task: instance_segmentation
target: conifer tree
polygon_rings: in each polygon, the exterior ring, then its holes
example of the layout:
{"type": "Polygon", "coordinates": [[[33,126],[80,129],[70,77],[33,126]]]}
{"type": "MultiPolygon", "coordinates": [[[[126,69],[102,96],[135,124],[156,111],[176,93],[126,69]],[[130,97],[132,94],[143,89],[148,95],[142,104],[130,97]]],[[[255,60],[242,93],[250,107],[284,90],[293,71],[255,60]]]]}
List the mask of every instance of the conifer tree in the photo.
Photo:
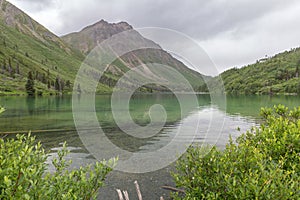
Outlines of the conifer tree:
{"type": "Polygon", "coordinates": [[[61,82],[59,75],[57,78],[56,76],[55,85],[55,90],[60,91],[58,92],[62,91],[61,82]]]}
{"type": "Polygon", "coordinates": [[[31,70],[28,74],[28,77],[26,85],[25,84],[26,91],[29,97],[30,96],[34,96],[35,94],[34,80],[31,70]]]}

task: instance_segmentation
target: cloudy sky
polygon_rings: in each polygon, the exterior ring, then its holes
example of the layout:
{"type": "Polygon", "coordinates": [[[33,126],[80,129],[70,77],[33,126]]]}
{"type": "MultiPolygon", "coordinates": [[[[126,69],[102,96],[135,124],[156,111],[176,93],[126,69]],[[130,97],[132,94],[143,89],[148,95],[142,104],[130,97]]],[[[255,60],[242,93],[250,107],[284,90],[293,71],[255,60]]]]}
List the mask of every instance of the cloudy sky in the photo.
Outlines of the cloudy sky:
{"type": "Polygon", "coordinates": [[[291,48],[300,46],[300,0],[294,0],[191,0],[159,0],[157,1],[149,0],[59,0],[7,0],[23,10],[37,21],[58,35],[62,35],[79,30],[86,26],[102,19],[111,22],[125,21],[137,28],[144,27],[160,27],[172,29],[187,34],[200,44],[208,54],[220,71],[233,67],[240,67],[244,65],[252,63],[266,55],[270,56],[274,54],[291,48]]]}

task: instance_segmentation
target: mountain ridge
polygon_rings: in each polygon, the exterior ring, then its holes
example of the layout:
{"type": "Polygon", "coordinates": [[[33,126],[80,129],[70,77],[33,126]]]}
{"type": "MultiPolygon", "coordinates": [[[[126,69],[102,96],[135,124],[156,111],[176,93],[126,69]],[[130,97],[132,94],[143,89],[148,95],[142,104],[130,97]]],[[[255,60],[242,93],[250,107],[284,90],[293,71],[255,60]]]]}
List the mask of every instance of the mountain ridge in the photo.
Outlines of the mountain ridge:
{"type": "MultiPolygon", "coordinates": [[[[177,70],[189,81],[193,88],[197,91],[199,90],[199,86],[204,83],[203,75],[197,72],[190,69],[186,66],[180,61],[175,58],[169,53],[161,48],[159,44],[155,43],[155,42],[143,37],[140,33],[133,29],[133,27],[126,22],[112,23],[105,22],[103,19],[82,29],[81,31],[68,34],[61,37],[65,42],[74,48],[80,51],[86,55],[90,53],[94,48],[104,41],[113,36],[123,32],[124,33],[130,35],[127,39],[129,41],[123,41],[125,46],[127,43],[134,44],[135,47],[143,46],[147,47],[154,47],[150,49],[140,49],[129,52],[117,59],[116,62],[112,63],[111,66],[114,70],[119,67],[119,75],[123,75],[132,68],[142,65],[144,69],[144,76],[150,75],[151,71],[147,64],[151,64],[155,63],[169,66],[177,70]],[[124,67],[117,66],[117,63],[121,63],[124,67]]],[[[115,82],[119,78],[114,76],[114,80],[110,81],[115,82]]],[[[151,90],[159,89],[157,88],[147,88],[151,90]]]]}
{"type": "Polygon", "coordinates": [[[48,41],[59,43],[60,47],[65,49],[66,51],[70,51],[70,50],[61,39],[61,38],[57,36],[42,25],[40,24],[28,15],[23,11],[5,0],[0,0],[0,17],[3,22],[8,26],[16,28],[19,31],[25,34],[30,35],[43,42],[50,42],[48,41]]]}
{"type": "Polygon", "coordinates": [[[25,85],[30,72],[34,78],[36,93],[40,95],[45,94],[52,94],[61,93],[63,87],[67,91],[71,91],[72,87],[70,83],[74,77],[83,59],[83,55],[73,50],[56,35],[34,20],[24,12],[12,4],[4,0],[0,0],[0,80],[0,95],[9,95],[26,94],[25,85]],[[56,90],[60,87],[59,91],[56,90]]]}
{"type": "MultiPolygon", "coordinates": [[[[154,44],[154,42],[143,37],[135,30],[134,30],[132,26],[126,22],[123,21],[115,23],[110,23],[102,19],[90,25],[88,25],[81,30],[77,32],[74,32],[61,36],[61,39],[72,47],[80,51],[84,54],[87,54],[100,43],[114,35],[118,34],[125,31],[130,31],[135,34],[139,35],[139,38],[142,38],[150,43],[154,44]]],[[[155,45],[160,48],[158,44],[155,45]]]]}
{"type": "MultiPolygon", "coordinates": [[[[37,94],[54,94],[66,92],[71,92],[74,86],[72,81],[74,80],[78,70],[88,53],[100,43],[114,35],[126,31],[130,31],[134,33],[132,42],[138,41],[150,46],[155,46],[155,49],[147,49],[130,52],[117,59],[109,66],[100,81],[97,92],[104,93],[110,93],[120,77],[133,68],[142,65],[145,69],[139,76],[153,75],[147,64],[157,63],[170,66],[182,73],[189,81],[196,91],[208,92],[204,80],[214,87],[209,87],[214,90],[218,90],[222,79],[224,83],[226,94],[300,94],[300,82],[299,78],[300,70],[300,48],[294,48],[289,51],[282,52],[270,57],[263,58],[254,63],[238,69],[234,68],[228,69],[212,79],[205,76],[186,67],[183,63],[161,48],[158,44],[145,38],[126,22],[109,23],[103,19],[85,27],[78,31],[59,37],[47,29],[29,16],[24,12],[5,0],[0,0],[0,95],[15,94],[25,94],[25,84],[27,80],[27,75],[30,71],[35,78],[37,94]],[[63,91],[56,90],[63,87],[63,91]]],[[[142,91],[164,90],[165,88],[153,85],[151,86],[143,86],[142,91]]]]}
{"type": "MultiPolygon", "coordinates": [[[[126,30],[133,30],[133,37],[137,38],[140,42],[147,42],[160,48],[158,44],[141,36],[133,27],[126,22],[111,23],[101,20],[82,29],[82,31],[87,31],[93,38],[91,46],[85,45],[86,53],[63,40],[66,36],[60,38],[34,20],[24,12],[5,0],[0,0],[0,95],[25,94],[25,84],[30,73],[34,80],[37,94],[59,94],[72,91],[73,87],[73,81],[86,55],[95,45],[113,35],[126,30]],[[95,31],[93,27],[98,27],[95,31]]],[[[193,85],[193,87],[197,89],[199,85],[203,84],[202,75],[189,69],[181,62],[174,58],[162,49],[147,52],[143,51],[135,52],[116,60],[108,67],[108,71],[101,77],[97,92],[102,93],[110,93],[119,78],[132,68],[141,64],[145,66],[149,63],[157,62],[174,67],[182,72],[193,85]]],[[[142,86],[141,91],[163,90],[165,88],[157,86],[146,87],[142,86]]],[[[140,76],[147,76],[143,74],[140,76]]]]}

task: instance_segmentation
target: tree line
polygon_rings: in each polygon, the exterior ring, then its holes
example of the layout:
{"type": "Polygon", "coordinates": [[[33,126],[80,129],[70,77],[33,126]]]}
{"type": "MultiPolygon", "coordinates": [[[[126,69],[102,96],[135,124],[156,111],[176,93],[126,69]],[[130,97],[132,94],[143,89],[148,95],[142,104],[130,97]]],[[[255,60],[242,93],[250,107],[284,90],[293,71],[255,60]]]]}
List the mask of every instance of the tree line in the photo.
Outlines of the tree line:
{"type": "MultiPolygon", "coordinates": [[[[26,91],[29,96],[34,96],[36,93],[35,81],[38,81],[44,84],[47,84],[47,87],[50,91],[50,89],[54,89],[56,91],[61,94],[62,93],[66,90],[70,90],[71,88],[71,82],[68,80],[65,81],[64,79],[59,76],[56,76],[55,80],[51,80],[50,78],[50,74],[49,69],[46,76],[45,73],[39,73],[37,70],[35,73],[31,71],[28,72],[27,81],[25,85],[25,87],[26,91]]],[[[40,93],[37,95],[41,95],[40,93]]]]}

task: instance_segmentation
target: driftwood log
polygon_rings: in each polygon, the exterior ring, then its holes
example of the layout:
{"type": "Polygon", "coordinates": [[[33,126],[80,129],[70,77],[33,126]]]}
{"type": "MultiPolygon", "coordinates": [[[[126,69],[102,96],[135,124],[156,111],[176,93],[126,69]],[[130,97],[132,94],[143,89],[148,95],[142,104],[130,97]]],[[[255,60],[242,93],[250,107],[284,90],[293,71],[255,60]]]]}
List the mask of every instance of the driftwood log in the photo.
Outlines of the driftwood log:
{"type": "MultiPolygon", "coordinates": [[[[120,189],[116,189],[116,190],[118,194],[119,200],[130,200],[129,197],[129,195],[127,191],[121,191],[120,189]]],[[[134,183],[136,190],[138,198],[138,200],[142,200],[142,196],[139,185],[137,181],[134,181],[134,183]]],[[[164,200],[164,198],[162,197],[160,197],[160,200],[164,200]]]]}
{"type": "Polygon", "coordinates": [[[184,193],[186,192],[182,189],[175,188],[170,186],[162,186],[161,188],[175,192],[184,193]]]}
{"type": "Polygon", "coordinates": [[[138,200],[142,200],[142,196],[141,193],[138,182],[136,181],[134,182],[136,189],[136,191],[138,196],[138,200]]]}

